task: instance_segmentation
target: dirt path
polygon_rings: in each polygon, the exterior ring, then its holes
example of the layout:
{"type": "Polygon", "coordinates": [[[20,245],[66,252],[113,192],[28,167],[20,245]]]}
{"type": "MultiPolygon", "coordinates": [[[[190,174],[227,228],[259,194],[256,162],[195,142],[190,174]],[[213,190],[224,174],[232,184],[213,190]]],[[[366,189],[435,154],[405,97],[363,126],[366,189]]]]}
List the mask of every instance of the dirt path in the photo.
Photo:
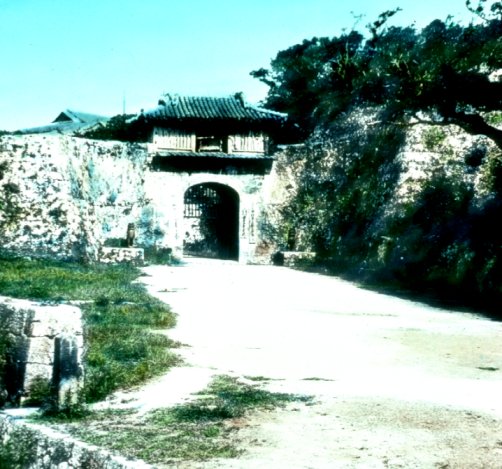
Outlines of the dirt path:
{"type": "Polygon", "coordinates": [[[178,369],[148,386],[134,397],[145,412],[154,407],[180,402],[206,385],[213,374],[231,374],[243,377],[267,378],[267,390],[308,394],[315,397],[315,405],[297,405],[275,412],[261,414],[239,433],[247,452],[242,458],[186,466],[206,468],[273,468],[502,468],[502,325],[473,315],[450,312],[364,290],[338,279],[268,266],[243,266],[233,263],[194,260],[180,267],[147,266],[143,280],[152,294],[171,305],[178,314],[178,327],[168,335],[186,345],[181,352],[191,366],[178,369]]]}

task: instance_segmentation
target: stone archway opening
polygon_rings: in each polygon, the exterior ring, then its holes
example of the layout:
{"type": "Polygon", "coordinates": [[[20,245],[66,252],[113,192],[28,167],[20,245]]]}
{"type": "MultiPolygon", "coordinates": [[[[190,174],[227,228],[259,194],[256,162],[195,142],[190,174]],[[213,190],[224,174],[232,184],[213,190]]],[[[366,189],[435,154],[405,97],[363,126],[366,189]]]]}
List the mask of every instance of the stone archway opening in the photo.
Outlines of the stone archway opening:
{"type": "Polygon", "coordinates": [[[184,234],[183,255],[231,260],[238,260],[239,256],[239,197],[236,191],[228,186],[216,183],[204,183],[189,187],[184,195],[184,234]]]}

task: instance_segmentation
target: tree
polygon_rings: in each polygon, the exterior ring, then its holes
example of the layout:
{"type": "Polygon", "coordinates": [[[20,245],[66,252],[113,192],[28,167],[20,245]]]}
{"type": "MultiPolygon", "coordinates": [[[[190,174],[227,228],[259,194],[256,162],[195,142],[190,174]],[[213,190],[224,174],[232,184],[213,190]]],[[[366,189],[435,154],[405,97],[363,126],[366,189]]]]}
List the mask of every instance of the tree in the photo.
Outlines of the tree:
{"type": "Polygon", "coordinates": [[[92,139],[105,140],[115,140],[129,142],[143,142],[147,141],[147,131],[141,118],[136,120],[132,119],[134,115],[131,114],[127,115],[116,115],[111,118],[102,126],[96,127],[77,134],[79,136],[92,139]]]}
{"type": "Polygon", "coordinates": [[[341,108],[347,94],[342,92],[348,88],[355,72],[354,68],[357,62],[356,55],[361,48],[363,41],[363,36],[358,32],[354,31],[346,35],[333,38],[313,38],[279,52],[271,64],[272,70],[261,69],[251,72],[252,76],[267,84],[270,88],[266,102],[267,106],[282,112],[286,112],[298,123],[305,128],[312,128],[315,120],[315,111],[323,105],[323,100],[331,93],[337,93],[341,108]],[[335,68],[337,73],[332,73],[335,68]]]}
{"type": "Polygon", "coordinates": [[[387,27],[387,22],[399,9],[384,12],[368,27],[370,35],[365,38],[362,33],[355,31],[332,38],[313,38],[279,53],[271,63],[271,70],[261,69],[250,74],[270,86],[265,105],[286,112],[307,130],[312,130],[316,125],[328,123],[339,114],[358,105],[380,105],[386,110],[388,120],[416,119],[439,125],[457,124],[469,133],[486,135],[502,149],[502,131],[486,120],[486,113],[502,109],[502,2],[495,2],[488,12],[484,0],[479,1],[476,8],[467,0],[467,7],[481,18],[482,22],[462,26],[450,18],[445,21],[435,20],[419,32],[413,27],[387,27]]]}

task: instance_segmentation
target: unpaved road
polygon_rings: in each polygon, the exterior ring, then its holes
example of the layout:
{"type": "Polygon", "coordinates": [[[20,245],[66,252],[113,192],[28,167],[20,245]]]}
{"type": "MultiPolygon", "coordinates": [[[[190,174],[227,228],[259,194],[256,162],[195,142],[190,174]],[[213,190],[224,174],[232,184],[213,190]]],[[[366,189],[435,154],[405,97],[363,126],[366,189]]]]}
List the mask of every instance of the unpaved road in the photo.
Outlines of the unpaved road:
{"type": "Polygon", "coordinates": [[[181,353],[191,366],[177,369],[146,387],[134,396],[137,405],[144,410],[181,401],[205,387],[213,374],[268,378],[266,386],[268,390],[312,395],[316,399],[313,405],[298,404],[282,410],[260,414],[238,433],[247,452],[240,459],[214,461],[182,467],[292,469],[309,468],[502,468],[502,324],[470,314],[451,312],[364,290],[340,279],[270,266],[244,266],[229,262],[190,260],[184,265],[173,267],[153,266],[143,269],[148,276],[141,278],[151,293],[170,305],[179,316],[177,328],[169,332],[169,336],[186,344],[181,353]]]}

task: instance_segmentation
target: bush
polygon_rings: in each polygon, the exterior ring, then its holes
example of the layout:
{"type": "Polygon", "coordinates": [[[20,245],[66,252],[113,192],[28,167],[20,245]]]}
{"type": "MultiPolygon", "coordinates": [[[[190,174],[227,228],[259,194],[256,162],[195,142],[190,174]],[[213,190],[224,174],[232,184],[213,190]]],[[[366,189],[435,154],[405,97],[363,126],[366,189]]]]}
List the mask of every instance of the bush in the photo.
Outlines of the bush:
{"type": "Polygon", "coordinates": [[[52,389],[51,382],[45,378],[41,376],[36,376],[33,380],[28,389],[28,398],[24,400],[23,405],[30,406],[41,406],[49,401],[52,396],[52,389]]]}

